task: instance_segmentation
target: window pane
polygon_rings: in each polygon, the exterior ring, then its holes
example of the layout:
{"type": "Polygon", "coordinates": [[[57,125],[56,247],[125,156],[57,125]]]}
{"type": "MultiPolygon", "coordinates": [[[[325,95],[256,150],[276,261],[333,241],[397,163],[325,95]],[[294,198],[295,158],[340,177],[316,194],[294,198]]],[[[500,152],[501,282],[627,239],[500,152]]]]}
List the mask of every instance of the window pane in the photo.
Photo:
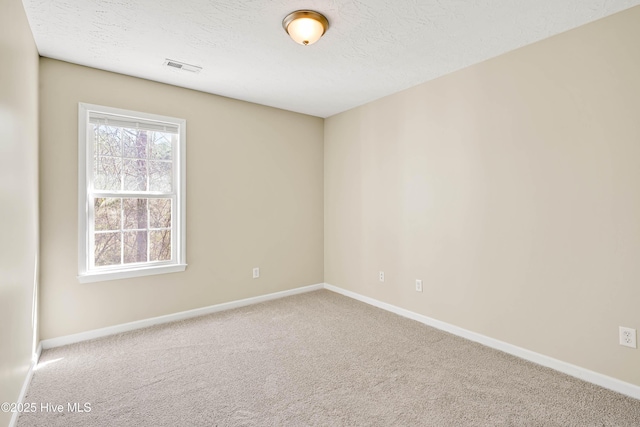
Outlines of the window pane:
{"type": "Polygon", "coordinates": [[[123,136],[124,156],[139,159],[147,159],[147,150],[148,132],[134,129],[122,128],[121,131],[123,136]]]}
{"type": "Polygon", "coordinates": [[[172,163],[165,161],[149,161],[149,191],[155,191],[172,192],[172,163]]]}
{"type": "Polygon", "coordinates": [[[150,228],[171,228],[171,199],[149,199],[149,216],[150,228]]]}
{"type": "Polygon", "coordinates": [[[79,159],[79,182],[86,182],[86,189],[79,189],[79,214],[87,223],[85,244],[80,244],[78,261],[81,281],[91,281],[121,273],[125,275],[151,274],[162,270],[153,268],[159,264],[183,263],[183,251],[180,243],[183,239],[182,222],[173,217],[173,212],[183,212],[181,188],[178,184],[184,173],[183,143],[182,139],[184,120],[81,103],[79,107],[80,121],[79,143],[86,147],[86,157],[79,159]],[[178,243],[174,248],[182,250],[174,252],[173,239],[178,243]]]}
{"type": "Polygon", "coordinates": [[[150,144],[150,159],[157,160],[172,160],[172,139],[177,138],[177,136],[175,135],[159,132],[154,132],[150,133],[150,137],[151,135],[150,144]]]}
{"type": "Polygon", "coordinates": [[[95,152],[100,156],[122,156],[122,143],[119,132],[119,128],[102,125],[97,126],[92,124],[94,131],[96,146],[95,152]]]}
{"type": "Polygon", "coordinates": [[[98,190],[121,190],[121,159],[116,157],[94,156],[94,188],[98,190]]]}
{"type": "Polygon", "coordinates": [[[100,266],[117,265],[121,264],[121,234],[118,232],[111,232],[107,233],[95,233],[95,240],[94,261],[96,266],[100,266]]]}
{"type": "Polygon", "coordinates": [[[147,199],[142,199],[124,198],[123,203],[124,229],[147,229],[147,199]]]}
{"type": "Polygon", "coordinates": [[[143,231],[124,232],[124,263],[147,262],[147,230],[143,231]]]}
{"type": "Polygon", "coordinates": [[[162,230],[160,231],[149,231],[150,245],[150,261],[162,261],[171,260],[171,230],[162,230]]]}
{"type": "Polygon", "coordinates": [[[147,172],[146,165],[147,161],[141,159],[137,160],[127,159],[123,160],[124,177],[123,184],[125,191],[147,191],[147,172]]]}
{"type": "Polygon", "coordinates": [[[94,229],[97,231],[120,230],[121,214],[121,199],[117,198],[94,198],[94,229]]]}

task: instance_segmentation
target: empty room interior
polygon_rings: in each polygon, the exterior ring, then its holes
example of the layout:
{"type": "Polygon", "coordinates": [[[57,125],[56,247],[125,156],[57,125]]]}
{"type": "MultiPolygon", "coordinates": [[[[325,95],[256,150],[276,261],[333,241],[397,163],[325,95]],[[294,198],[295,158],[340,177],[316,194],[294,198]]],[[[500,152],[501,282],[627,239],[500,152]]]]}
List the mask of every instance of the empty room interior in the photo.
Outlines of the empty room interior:
{"type": "Polygon", "coordinates": [[[437,426],[640,426],[640,354],[636,343],[640,317],[640,0],[414,1],[230,1],[0,0],[0,193],[4,228],[0,248],[0,426],[418,425],[437,426]]]}

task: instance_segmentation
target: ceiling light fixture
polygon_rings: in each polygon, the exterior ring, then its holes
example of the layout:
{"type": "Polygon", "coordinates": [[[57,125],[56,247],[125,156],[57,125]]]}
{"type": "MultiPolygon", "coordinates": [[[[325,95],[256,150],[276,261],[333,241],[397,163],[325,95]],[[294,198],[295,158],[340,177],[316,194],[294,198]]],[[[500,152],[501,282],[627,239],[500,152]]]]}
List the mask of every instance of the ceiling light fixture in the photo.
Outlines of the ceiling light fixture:
{"type": "Polygon", "coordinates": [[[326,17],[317,12],[309,10],[298,10],[287,15],[283,21],[283,27],[293,40],[298,43],[304,45],[310,45],[316,42],[322,37],[329,27],[329,23],[326,17]]]}

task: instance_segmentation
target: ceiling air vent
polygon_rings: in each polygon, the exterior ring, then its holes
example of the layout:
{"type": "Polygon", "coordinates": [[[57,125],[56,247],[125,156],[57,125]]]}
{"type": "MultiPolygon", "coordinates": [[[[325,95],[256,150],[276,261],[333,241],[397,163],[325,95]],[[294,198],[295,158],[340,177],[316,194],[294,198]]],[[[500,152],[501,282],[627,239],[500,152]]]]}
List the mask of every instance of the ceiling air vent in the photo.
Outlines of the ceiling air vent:
{"type": "Polygon", "coordinates": [[[199,73],[202,69],[202,67],[197,66],[188,64],[173,60],[167,59],[166,59],[163,65],[173,68],[177,69],[194,73],[199,73]]]}

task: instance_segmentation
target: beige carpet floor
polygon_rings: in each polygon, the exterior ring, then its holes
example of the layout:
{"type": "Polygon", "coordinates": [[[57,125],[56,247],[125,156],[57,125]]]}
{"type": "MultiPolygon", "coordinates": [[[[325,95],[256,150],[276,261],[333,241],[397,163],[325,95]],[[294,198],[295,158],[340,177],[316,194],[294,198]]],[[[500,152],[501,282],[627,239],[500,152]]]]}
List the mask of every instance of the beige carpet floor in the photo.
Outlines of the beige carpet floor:
{"type": "Polygon", "coordinates": [[[50,350],[43,353],[25,402],[65,406],[62,412],[40,411],[21,414],[17,426],[471,426],[640,426],[640,401],[616,393],[465,340],[331,292],[324,290],[50,350]],[[68,403],[90,404],[91,412],[69,412],[68,403]]]}

